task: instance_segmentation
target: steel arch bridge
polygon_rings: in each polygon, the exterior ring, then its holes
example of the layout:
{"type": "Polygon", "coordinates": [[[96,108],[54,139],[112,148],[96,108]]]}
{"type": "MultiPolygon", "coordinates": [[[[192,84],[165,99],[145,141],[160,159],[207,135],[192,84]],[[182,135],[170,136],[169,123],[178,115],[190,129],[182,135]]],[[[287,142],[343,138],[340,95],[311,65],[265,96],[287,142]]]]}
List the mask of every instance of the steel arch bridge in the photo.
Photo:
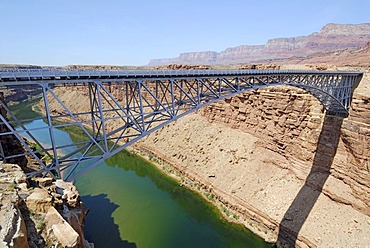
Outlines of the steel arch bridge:
{"type": "Polygon", "coordinates": [[[2,113],[8,112],[8,118],[0,115],[1,134],[0,159],[6,161],[27,155],[32,156],[40,165],[40,169],[27,173],[28,177],[39,174],[72,180],[91,169],[100,163],[138,140],[173,121],[198,109],[234,95],[268,86],[281,85],[288,85],[304,89],[319,100],[329,114],[348,117],[353,92],[362,78],[362,72],[337,71],[333,72],[320,71],[262,70],[82,70],[60,69],[26,69],[12,70],[0,69],[0,86],[5,95],[10,97],[16,92],[41,97],[40,104],[43,114],[35,118],[17,118],[7,105],[6,96],[0,103],[2,113]],[[66,86],[79,92],[78,98],[71,101],[78,101],[83,99],[90,104],[76,109],[58,96],[66,86]],[[84,136],[80,140],[66,143],[57,136],[58,128],[70,128],[84,136]],[[3,149],[4,141],[10,135],[14,137],[23,145],[25,150],[9,154],[3,149]],[[43,124],[33,127],[26,123],[43,120],[43,124]],[[43,139],[38,138],[36,133],[41,131],[43,139]],[[45,158],[39,158],[41,153],[45,158]]]}

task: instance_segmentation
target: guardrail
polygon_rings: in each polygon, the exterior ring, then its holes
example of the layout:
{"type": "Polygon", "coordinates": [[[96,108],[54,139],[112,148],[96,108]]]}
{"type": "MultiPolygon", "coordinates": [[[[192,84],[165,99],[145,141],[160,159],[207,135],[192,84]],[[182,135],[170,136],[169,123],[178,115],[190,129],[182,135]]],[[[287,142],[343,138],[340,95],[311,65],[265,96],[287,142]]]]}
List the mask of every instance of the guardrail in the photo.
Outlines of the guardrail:
{"type": "Polygon", "coordinates": [[[208,77],[223,76],[257,75],[284,75],[288,74],[305,75],[358,75],[362,74],[361,72],[351,71],[324,71],[302,70],[93,70],[71,69],[0,69],[0,80],[2,85],[7,82],[28,82],[51,81],[55,82],[60,81],[66,82],[68,80],[84,79],[88,80],[97,79],[124,79],[137,78],[148,79],[162,77],[160,78],[187,77],[200,77],[204,76],[208,77]]]}

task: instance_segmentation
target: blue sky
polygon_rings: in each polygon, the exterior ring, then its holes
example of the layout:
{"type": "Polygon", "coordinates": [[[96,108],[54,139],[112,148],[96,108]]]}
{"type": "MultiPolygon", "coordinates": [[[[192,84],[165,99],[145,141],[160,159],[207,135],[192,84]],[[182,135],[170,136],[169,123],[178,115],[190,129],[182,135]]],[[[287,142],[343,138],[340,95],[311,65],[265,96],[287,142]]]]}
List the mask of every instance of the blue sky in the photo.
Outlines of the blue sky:
{"type": "Polygon", "coordinates": [[[211,1],[207,0],[95,0],[0,0],[0,64],[9,63],[47,65],[90,64],[131,65],[146,65],[151,58],[177,57],[181,52],[198,51],[222,51],[231,46],[264,44],[271,38],[305,35],[319,31],[326,23],[370,23],[370,0],[310,0],[306,1],[278,0],[215,0],[211,1]]]}

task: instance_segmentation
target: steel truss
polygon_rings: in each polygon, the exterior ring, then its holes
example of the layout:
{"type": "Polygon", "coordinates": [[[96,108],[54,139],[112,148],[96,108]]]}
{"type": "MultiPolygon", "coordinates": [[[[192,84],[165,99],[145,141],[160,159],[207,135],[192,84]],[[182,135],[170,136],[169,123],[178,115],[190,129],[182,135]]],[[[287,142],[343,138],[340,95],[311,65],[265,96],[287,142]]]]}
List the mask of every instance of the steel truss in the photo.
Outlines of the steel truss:
{"type": "Polygon", "coordinates": [[[70,70],[0,70],[0,86],[5,89],[20,87],[38,91],[42,97],[41,107],[45,116],[31,119],[18,119],[4,102],[0,100],[0,106],[7,111],[11,121],[0,115],[0,125],[6,126],[8,131],[0,132],[0,140],[10,135],[14,135],[24,147],[24,152],[16,154],[6,154],[0,145],[0,156],[3,161],[30,154],[41,165],[39,170],[27,173],[30,176],[40,174],[72,180],[98,165],[107,158],[119,152],[143,137],[194,111],[218,101],[248,91],[274,85],[289,85],[306,90],[318,99],[330,114],[348,116],[353,92],[362,77],[362,73],[356,72],[281,71],[237,70],[227,71],[223,70],[189,71],[138,71],[70,70]],[[81,98],[88,98],[89,105],[76,110],[68,102],[64,102],[59,95],[64,87],[72,87],[80,92],[81,98]],[[58,129],[71,128],[82,136],[82,140],[67,142],[58,139],[58,129]],[[46,124],[27,129],[24,124],[41,119],[46,124]],[[47,141],[42,141],[34,134],[40,130],[48,133],[47,141]],[[40,159],[40,154],[44,154],[44,158],[40,159]],[[31,147],[30,143],[38,144],[31,147]],[[25,142],[24,136],[29,142],[25,142]]]}

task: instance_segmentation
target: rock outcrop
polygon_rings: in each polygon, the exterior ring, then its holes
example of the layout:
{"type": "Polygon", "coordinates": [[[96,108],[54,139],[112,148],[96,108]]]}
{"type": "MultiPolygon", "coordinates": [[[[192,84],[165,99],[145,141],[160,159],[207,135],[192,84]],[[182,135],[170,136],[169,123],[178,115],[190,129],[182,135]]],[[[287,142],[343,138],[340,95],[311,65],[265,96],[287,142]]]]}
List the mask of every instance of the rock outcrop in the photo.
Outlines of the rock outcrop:
{"type": "Polygon", "coordinates": [[[1,164],[0,167],[0,247],[15,247],[24,248],[29,247],[27,239],[27,232],[25,223],[23,217],[19,208],[22,201],[20,197],[17,193],[15,189],[18,185],[22,185],[22,188],[26,182],[26,178],[19,166],[8,164],[1,164]]]}
{"type": "Polygon", "coordinates": [[[80,201],[78,192],[73,184],[60,181],[53,182],[50,178],[47,179],[41,178],[33,182],[34,187],[28,187],[25,174],[18,165],[10,164],[0,164],[0,184],[1,188],[0,197],[0,247],[42,247],[55,245],[58,246],[74,248],[88,248],[94,246],[84,239],[83,226],[84,217],[87,213],[87,209],[80,201]]]}
{"type": "Polygon", "coordinates": [[[176,58],[155,59],[153,59],[149,62],[149,66],[163,65],[174,64],[215,64],[219,55],[218,54],[217,52],[213,51],[208,51],[206,52],[194,52],[182,53],[176,58]]]}
{"type": "Polygon", "coordinates": [[[153,69],[162,70],[205,70],[209,69],[209,66],[201,65],[197,65],[179,64],[167,64],[169,65],[159,66],[158,66],[153,69]]]}
{"type": "Polygon", "coordinates": [[[274,152],[282,155],[290,161],[289,169],[293,171],[296,176],[302,180],[306,178],[312,165],[315,156],[321,147],[323,151],[320,158],[316,157],[317,163],[324,164],[333,148],[329,136],[335,136],[340,137],[336,154],[333,154],[333,160],[330,171],[332,177],[347,190],[342,196],[334,187],[327,186],[323,191],[337,201],[350,205],[370,217],[370,188],[369,184],[370,178],[370,148],[370,103],[369,78],[368,72],[359,87],[354,94],[350,116],[341,123],[338,129],[333,128],[334,123],[323,126],[324,115],[322,106],[315,98],[301,90],[285,87],[267,88],[251,93],[246,93],[212,105],[202,110],[202,114],[211,122],[217,122],[252,134],[261,139],[263,146],[274,152]],[[326,128],[331,129],[330,135],[318,144],[320,133],[326,128]]]}
{"type": "Polygon", "coordinates": [[[338,66],[346,66],[366,68],[370,68],[370,59],[369,61],[370,53],[370,40],[365,46],[358,48],[350,48],[342,50],[318,53],[304,57],[298,57],[291,59],[284,59],[274,62],[281,64],[286,64],[286,63],[303,65],[307,64],[312,65],[317,65],[322,63],[328,65],[325,63],[329,60],[331,65],[338,66]]]}
{"type": "Polygon", "coordinates": [[[149,63],[150,66],[169,64],[225,64],[248,63],[261,61],[297,57],[302,57],[321,52],[325,52],[365,46],[370,39],[370,23],[365,24],[328,24],[322,28],[320,32],[311,34],[307,36],[271,39],[264,45],[257,45],[253,46],[245,45],[229,48],[219,53],[215,52],[192,52],[180,54],[178,58],[158,59],[152,59],[149,63]]]}

